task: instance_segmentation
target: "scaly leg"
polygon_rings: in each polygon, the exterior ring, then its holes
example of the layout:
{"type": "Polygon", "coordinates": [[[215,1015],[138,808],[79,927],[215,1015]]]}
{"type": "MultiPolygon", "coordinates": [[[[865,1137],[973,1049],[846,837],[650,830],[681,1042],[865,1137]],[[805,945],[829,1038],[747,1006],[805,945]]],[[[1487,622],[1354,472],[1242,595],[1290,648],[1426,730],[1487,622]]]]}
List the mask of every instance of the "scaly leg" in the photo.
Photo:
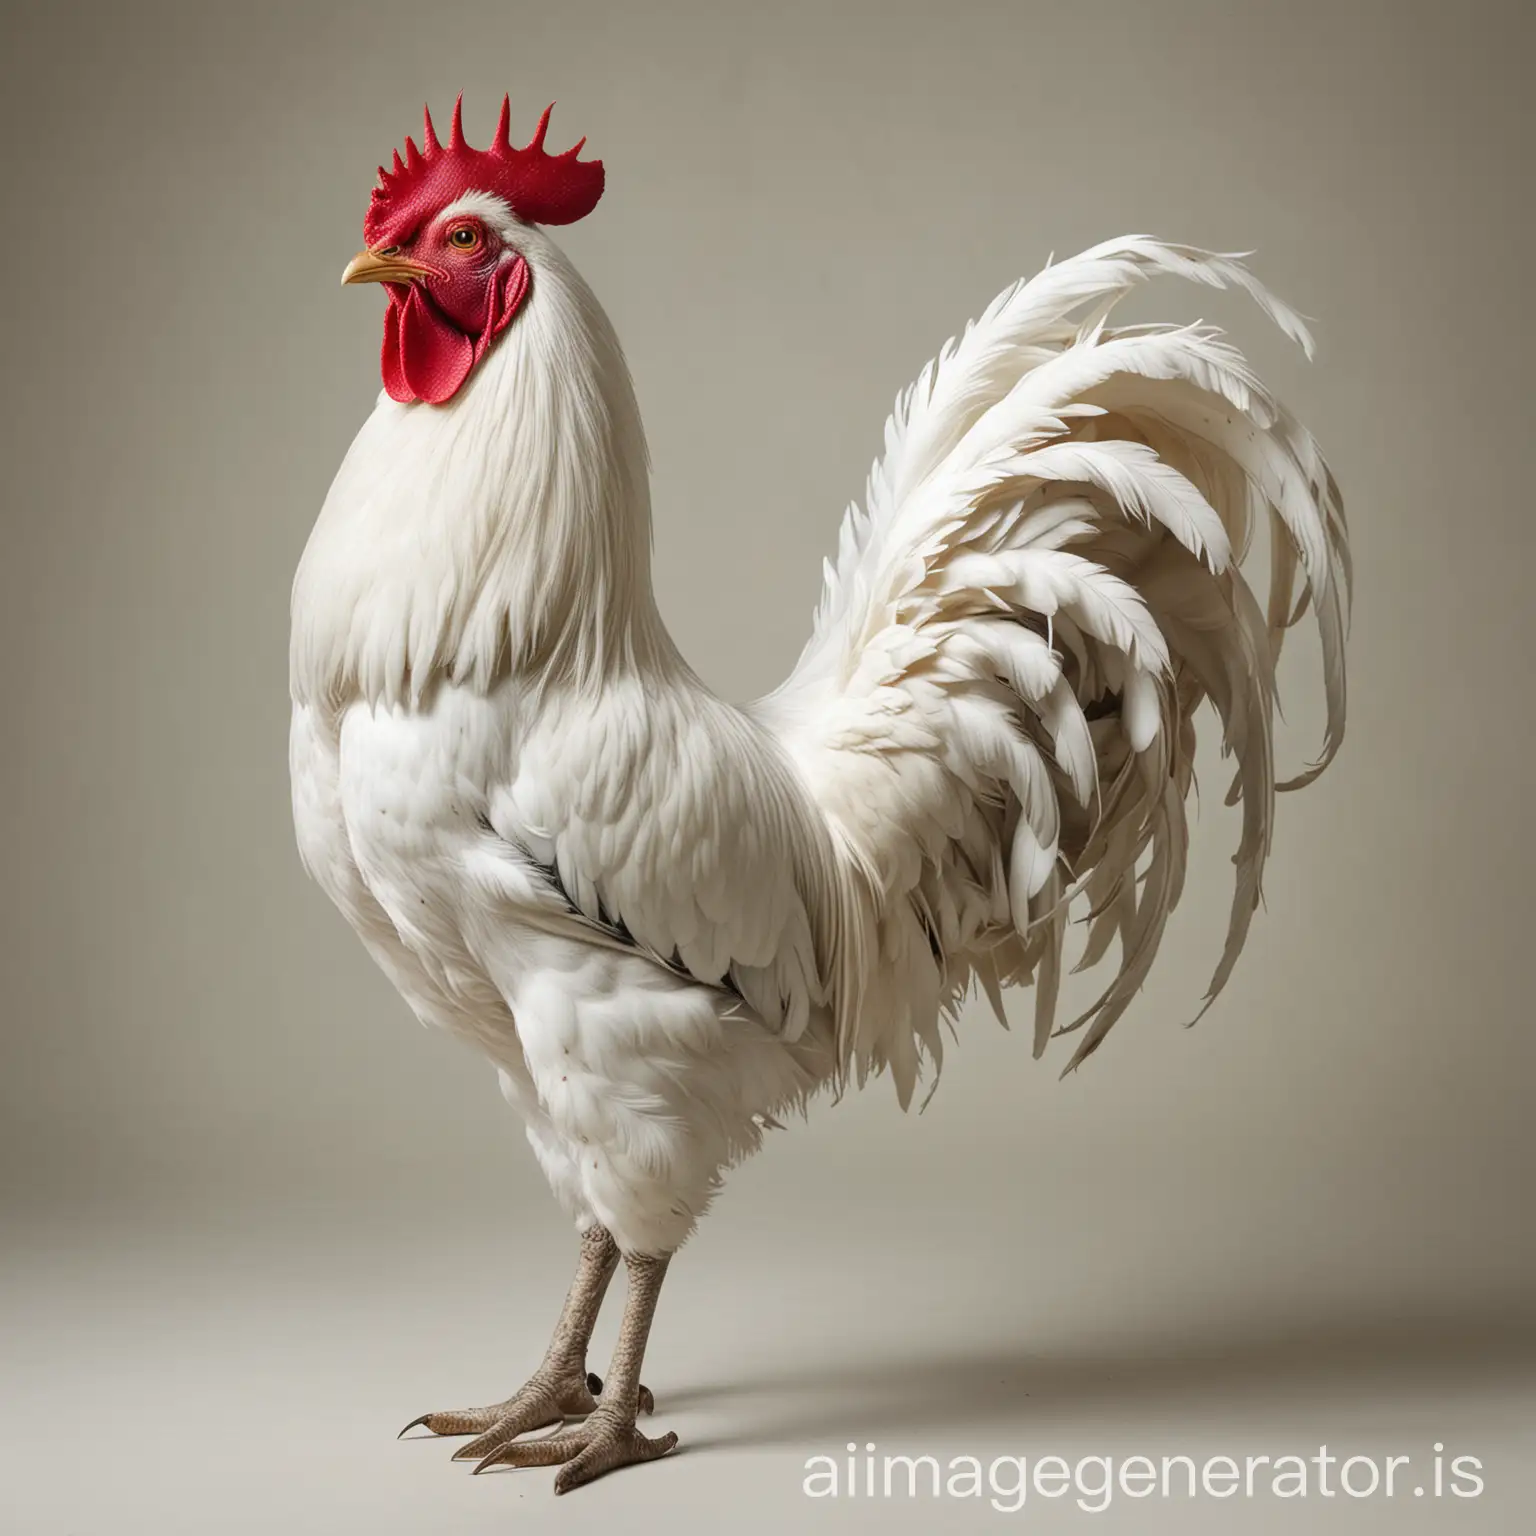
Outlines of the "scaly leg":
{"type": "MultiPolygon", "coordinates": [[[[598,1224],[582,1233],[579,1267],[543,1361],[523,1387],[506,1401],[486,1407],[424,1414],[406,1426],[401,1435],[420,1424],[443,1436],[471,1434],[479,1437],[455,1453],[455,1459],[480,1459],[489,1451],[520,1434],[593,1412],[602,1381],[586,1372],[586,1351],[607,1288],[617,1267],[619,1252],[610,1234],[598,1224]]],[[[650,1393],[635,1383],[634,1403],[651,1411],[650,1393]]]]}
{"type": "Polygon", "coordinates": [[[650,1328],[668,1260],[627,1254],[628,1292],[623,1319],[608,1378],[609,1388],[585,1422],[531,1442],[509,1440],[489,1452],[474,1469],[477,1473],[499,1463],[519,1467],[560,1465],[554,1488],[558,1495],[621,1466],[659,1458],[678,1444],[675,1432],[650,1440],[636,1429],[639,1377],[650,1328]]]}

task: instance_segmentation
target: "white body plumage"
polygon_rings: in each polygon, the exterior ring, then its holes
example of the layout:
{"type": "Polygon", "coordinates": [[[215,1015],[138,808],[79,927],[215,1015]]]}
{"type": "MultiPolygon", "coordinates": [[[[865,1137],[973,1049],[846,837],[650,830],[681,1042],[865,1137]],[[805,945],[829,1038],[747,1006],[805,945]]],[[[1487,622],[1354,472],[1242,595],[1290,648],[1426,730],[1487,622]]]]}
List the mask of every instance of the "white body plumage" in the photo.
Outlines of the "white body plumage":
{"type": "Polygon", "coordinates": [[[545,234],[479,193],[473,207],[515,239],[533,273],[532,298],[459,395],[445,407],[380,400],[340,470],[297,573],[293,598],[291,767],[302,858],[422,1020],[468,1037],[494,1062],[551,1185],[581,1226],[600,1220],[626,1251],[666,1254],[683,1242],[730,1164],[755,1148],[767,1120],[824,1084],[888,1069],[905,1104],[927,1057],[938,1066],[940,1016],[971,987],[1035,983],[1038,1050],[1051,1030],[1067,909],[1078,894],[1093,908],[1089,960],[1121,937],[1121,969],[1088,1019],[1082,1054],[1096,1045],[1144,978],[1181,885],[1194,710],[1212,700],[1237,763],[1245,824],[1223,982],[1257,900],[1273,802],[1273,663],[1301,581],[1322,627],[1330,705],[1327,758],[1343,729],[1342,634],[1349,571],[1339,499],[1313,444],[1209,330],[1104,327],[1115,298],[1160,270],[1251,290],[1289,332],[1305,334],[1234,262],[1134,238],[1099,247],[1007,292],[899,400],[864,511],[850,511],[813,640],[783,688],[744,710],[716,700],[680,659],[656,613],[649,576],[650,515],[643,434],[622,355],[599,305],[545,234]],[[1231,559],[1259,515],[1277,534],[1267,619],[1231,559]]]}

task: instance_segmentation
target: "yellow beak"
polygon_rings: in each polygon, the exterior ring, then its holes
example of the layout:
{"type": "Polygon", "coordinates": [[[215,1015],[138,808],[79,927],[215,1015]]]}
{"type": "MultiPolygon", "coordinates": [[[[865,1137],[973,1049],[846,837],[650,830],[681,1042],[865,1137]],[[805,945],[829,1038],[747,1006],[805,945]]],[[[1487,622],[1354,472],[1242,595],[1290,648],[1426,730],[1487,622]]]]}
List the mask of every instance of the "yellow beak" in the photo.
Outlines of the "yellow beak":
{"type": "Polygon", "coordinates": [[[364,249],[357,254],[344,269],[341,280],[343,285],[379,282],[407,282],[424,278],[431,275],[428,269],[397,254],[364,249]]]}

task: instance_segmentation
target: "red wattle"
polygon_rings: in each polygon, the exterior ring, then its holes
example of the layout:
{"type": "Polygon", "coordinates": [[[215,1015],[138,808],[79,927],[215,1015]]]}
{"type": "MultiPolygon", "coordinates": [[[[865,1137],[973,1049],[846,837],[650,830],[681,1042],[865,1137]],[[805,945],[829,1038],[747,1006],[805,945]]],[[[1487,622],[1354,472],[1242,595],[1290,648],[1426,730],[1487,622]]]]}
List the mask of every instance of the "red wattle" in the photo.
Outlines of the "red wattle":
{"type": "Polygon", "coordinates": [[[384,388],[391,398],[399,403],[409,403],[415,398],[406,381],[401,357],[400,320],[403,308],[403,299],[396,290],[396,285],[389,285],[381,355],[381,372],[384,388]]]}
{"type": "Polygon", "coordinates": [[[466,379],[475,360],[474,341],[448,322],[418,287],[414,285],[401,313],[399,335],[402,366],[406,384],[417,398],[433,404],[443,404],[454,395],[466,379]]]}
{"type": "Polygon", "coordinates": [[[380,372],[386,392],[397,402],[443,404],[457,393],[474,367],[513,318],[528,293],[530,274],[526,261],[519,256],[496,273],[491,282],[487,321],[478,338],[469,337],[442,314],[418,285],[389,284],[380,372]]]}

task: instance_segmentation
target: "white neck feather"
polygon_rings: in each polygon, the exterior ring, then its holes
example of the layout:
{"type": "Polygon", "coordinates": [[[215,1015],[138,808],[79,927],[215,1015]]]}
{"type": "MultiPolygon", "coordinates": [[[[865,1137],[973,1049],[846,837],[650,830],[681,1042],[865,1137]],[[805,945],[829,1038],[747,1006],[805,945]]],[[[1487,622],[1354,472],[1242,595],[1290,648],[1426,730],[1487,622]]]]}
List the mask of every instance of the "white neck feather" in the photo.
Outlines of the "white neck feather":
{"type": "Polygon", "coordinates": [[[646,445],[627,365],[610,322],[586,284],[543,231],[524,227],[520,243],[533,271],[529,301],[448,405],[398,404],[383,395],[343,461],[311,536],[294,582],[290,667],[292,696],[302,702],[416,702],[443,677],[483,691],[508,674],[588,688],[629,669],[666,670],[682,666],[656,610],[650,580],[650,506],[646,445]]]}

